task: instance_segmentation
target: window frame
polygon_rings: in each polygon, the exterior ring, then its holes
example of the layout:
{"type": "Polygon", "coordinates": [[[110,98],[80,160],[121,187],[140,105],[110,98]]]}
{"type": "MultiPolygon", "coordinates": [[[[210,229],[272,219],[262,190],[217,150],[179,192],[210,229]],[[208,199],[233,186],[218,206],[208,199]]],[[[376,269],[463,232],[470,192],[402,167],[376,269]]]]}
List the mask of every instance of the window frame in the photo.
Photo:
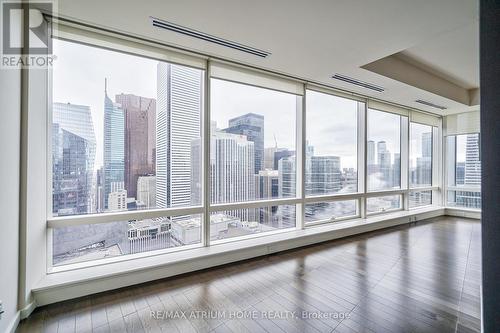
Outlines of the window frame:
{"type": "MultiPolygon", "coordinates": [[[[435,192],[441,192],[440,180],[445,177],[434,177],[434,173],[444,169],[436,159],[442,152],[441,147],[435,139],[436,133],[441,133],[441,122],[438,116],[431,116],[439,121],[439,126],[433,128],[432,173],[432,186],[428,187],[409,188],[408,173],[410,112],[418,112],[385,102],[280,74],[249,67],[239,64],[234,66],[245,68],[256,75],[264,75],[267,81],[270,77],[294,81],[302,86],[302,104],[297,108],[296,123],[296,182],[297,196],[293,198],[280,198],[231,203],[210,204],[210,178],[208,174],[210,163],[210,135],[211,113],[210,107],[211,87],[210,83],[212,63],[209,57],[193,53],[189,57],[197,57],[204,60],[203,108],[201,117],[202,163],[202,197],[201,204],[196,206],[167,208],[69,216],[51,216],[52,208],[52,177],[51,134],[50,127],[52,123],[51,105],[52,101],[52,77],[50,68],[46,72],[47,102],[45,106],[47,113],[47,122],[45,131],[47,152],[46,193],[47,201],[45,233],[47,274],[121,261],[138,259],[193,248],[189,245],[120,256],[79,263],[56,266],[52,266],[52,229],[67,226],[114,222],[126,219],[140,219],[167,216],[198,214],[202,216],[201,235],[201,244],[194,247],[208,247],[229,242],[235,242],[245,239],[261,237],[333,223],[363,219],[367,217],[402,210],[408,210],[408,197],[410,192],[416,191],[432,190],[432,204],[435,204],[435,192]],[[357,176],[358,188],[356,193],[305,196],[306,107],[307,89],[364,103],[363,107],[358,106],[357,127],[357,176]],[[368,191],[367,184],[366,148],[367,138],[367,115],[369,108],[400,115],[401,123],[400,127],[401,185],[399,189],[368,191]],[[210,214],[217,211],[271,206],[296,205],[296,227],[214,241],[210,241],[210,214]],[[305,223],[305,204],[340,201],[357,200],[357,215],[317,221],[305,223]],[[401,195],[400,208],[367,214],[366,199],[384,195],[401,195]]],[[[170,52],[171,48],[156,47],[141,40],[136,42],[135,49],[132,53],[129,45],[125,51],[113,46],[111,50],[171,63],[176,63],[163,59],[144,55],[140,46],[143,42],[147,47],[147,51],[170,52]]],[[[91,46],[107,48],[103,46],[83,42],[91,46]]],[[[63,39],[77,44],[79,41],[63,39]]],[[[114,37],[119,45],[120,37],[114,37]]],[[[243,82],[235,83],[248,84],[243,82]]]]}
{"type": "MultiPolygon", "coordinates": [[[[412,184],[410,180],[408,179],[408,186],[410,190],[417,189],[427,188],[431,187],[435,180],[434,181],[434,176],[435,176],[433,171],[434,167],[434,163],[433,162],[435,158],[434,153],[434,149],[433,149],[435,142],[434,130],[433,126],[412,121],[410,121],[409,124],[409,146],[408,159],[410,162],[411,156],[411,139],[412,131],[411,133],[412,124],[422,125],[430,127],[431,131],[431,171],[430,169],[431,176],[431,180],[430,184],[426,184],[420,185],[416,184],[412,184]]],[[[410,166],[408,169],[408,178],[410,177],[410,166]]]]}
{"type": "Polygon", "coordinates": [[[443,182],[443,206],[447,208],[465,210],[480,212],[482,207],[476,208],[460,206],[456,206],[449,203],[449,192],[469,192],[480,193],[480,199],[482,199],[481,192],[481,186],[471,185],[457,186],[456,183],[457,157],[458,152],[457,137],[460,136],[474,135],[478,135],[480,140],[480,132],[472,131],[473,132],[465,131],[459,131],[455,132],[447,133],[443,138],[444,142],[443,147],[443,159],[446,160],[449,155],[450,149],[448,139],[452,136],[454,138],[453,151],[454,149],[453,160],[453,168],[455,183],[454,185],[449,184],[449,175],[450,171],[448,167],[449,163],[443,164],[443,168],[442,172],[444,181],[443,182]]]}

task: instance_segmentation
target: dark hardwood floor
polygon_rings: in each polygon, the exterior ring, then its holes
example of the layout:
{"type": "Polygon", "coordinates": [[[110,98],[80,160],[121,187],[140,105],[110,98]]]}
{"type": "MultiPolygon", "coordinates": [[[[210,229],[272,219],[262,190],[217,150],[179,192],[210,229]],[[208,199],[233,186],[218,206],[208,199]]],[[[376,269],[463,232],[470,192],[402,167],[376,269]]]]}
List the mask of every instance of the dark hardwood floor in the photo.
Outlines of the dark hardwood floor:
{"type": "Polygon", "coordinates": [[[38,308],[28,319],[21,322],[17,332],[215,332],[458,332],[480,332],[480,221],[460,218],[440,217],[408,226],[402,226],[339,240],[221,267],[38,308]]]}

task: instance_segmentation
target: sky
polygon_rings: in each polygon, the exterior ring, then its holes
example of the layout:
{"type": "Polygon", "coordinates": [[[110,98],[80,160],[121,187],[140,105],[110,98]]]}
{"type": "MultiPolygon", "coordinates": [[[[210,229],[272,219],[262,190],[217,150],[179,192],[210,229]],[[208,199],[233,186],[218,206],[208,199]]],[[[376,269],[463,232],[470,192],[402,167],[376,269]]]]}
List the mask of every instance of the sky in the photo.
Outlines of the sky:
{"type": "MultiPolygon", "coordinates": [[[[107,78],[107,87],[108,95],[113,101],[116,94],[129,93],[145,97],[156,98],[157,90],[156,70],[158,61],[103,49],[54,39],[54,53],[57,57],[53,70],[53,102],[69,103],[90,106],[97,145],[95,168],[102,166],[103,138],[104,79],[107,78]]],[[[264,147],[275,147],[275,139],[279,148],[296,149],[296,122],[297,98],[302,98],[295,95],[217,79],[211,79],[211,120],[216,121],[219,128],[227,127],[229,119],[251,112],[263,115],[265,120],[264,131],[264,147]]],[[[357,102],[316,92],[308,91],[306,129],[308,143],[314,147],[315,155],[341,156],[341,168],[356,168],[357,154],[357,102]]],[[[368,117],[368,140],[380,141],[385,140],[393,158],[395,152],[399,152],[399,116],[371,110],[368,117]]],[[[420,143],[416,142],[416,150],[421,151],[420,143]]]]}
{"type": "Polygon", "coordinates": [[[107,85],[108,95],[114,102],[116,94],[125,93],[132,93],[145,97],[156,98],[156,69],[158,61],[73,43],[53,39],[54,53],[58,58],[54,61],[53,74],[53,102],[69,103],[89,106],[91,111],[97,143],[95,169],[99,168],[102,164],[103,144],[104,81],[107,77],[107,85]]]}
{"type": "Polygon", "coordinates": [[[357,168],[357,114],[358,102],[334,96],[308,90],[306,98],[306,134],[309,145],[313,145],[315,155],[324,156],[337,156],[341,157],[341,168],[357,168]]]}
{"type": "Polygon", "coordinates": [[[370,109],[368,112],[367,121],[368,126],[367,135],[367,140],[375,141],[376,156],[378,155],[377,146],[377,142],[382,141],[386,141],[386,148],[391,154],[391,159],[394,163],[394,153],[401,153],[400,144],[401,140],[400,139],[401,116],[394,114],[370,109]]]}
{"type": "MultiPolygon", "coordinates": [[[[411,123],[410,130],[410,152],[409,150],[410,156],[410,167],[417,167],[417,158],[422,156],[423,152],[422,141],[422,136],[426,133],[432,133],[432,128],[431,126],[414,123],[411,123]]],[[[432,141],[430,148],[432,152],[432,141]]]]}
{"type": "Polygon", "coordinates": [[[295,150],[296,144],[296,116],[297,96],[290,94],[252,86],[230,82],[218,79],[211,79],[211,120],[217,122],[217,128],[227,128],[229,119],[251,112],[264,116],[264,148],[275,147],[275,137],[279,147],[295,150]]]}

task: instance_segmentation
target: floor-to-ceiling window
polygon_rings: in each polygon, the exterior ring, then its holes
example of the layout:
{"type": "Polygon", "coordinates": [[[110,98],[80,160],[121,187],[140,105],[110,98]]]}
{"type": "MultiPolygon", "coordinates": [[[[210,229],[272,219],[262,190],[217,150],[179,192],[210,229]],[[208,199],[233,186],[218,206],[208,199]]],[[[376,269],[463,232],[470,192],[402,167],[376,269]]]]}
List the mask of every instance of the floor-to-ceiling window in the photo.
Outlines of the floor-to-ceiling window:
{"type": "Polygon", "coordinates": [[[201,139],[201,123],[203,104],[204,74],[203,70],[96,47],[54,39],[54,52],[59,57],[52,70],[51,137],[51,174],[52,198],[50,216],[63,220],[69,216],[80,216],[80,222],[54,228],[52,235],[52,260],[54,265],[59,265],[195,244],[201,242],[201,218],[199,214],[179,211],[172,215],[158,213],[137,217],[118,214],[134,211],[200,206],[202,186],[200,180],[201,151],[194,145],[201,139]],[[96,214],[109,215],[117,212],[116,218],[96,218],[96,214]],[[94,215],[88,218],[89,223],[97,219],[99,223],[86,224],[81,215],[94,215]]]}
{"type": "Polygon", "coordinates": [[[49,130],[51,172],[48,176],[52,192],[48,216],[50,265],[65,269],[63,265],[96,261],[105,262],[218,244],[311,227],[320,224],[363,218],[369,215],[424,206],[433,203],[434,186],[435,125],[410,121],[413,111],[311,84],[288,77],[214,60],[185,59],[185,54],[128,44],[124,48],[107,40],[93,46],[89,38],[85,44],[54,39],[54,51],[59,58],[51,72],[51,122],[49,130]]]}
{"type": "Polygon", "coordinates": [[[447,204],[451,206],[476,209],[481,209],[481,165],[480,142],[480,137],[478,133],[472,133],[470,134],[452,135],[446,137],[446,163],[447,185],[447,204]]]}
{"type": "MultiPolygon", "coordinates": [[[[297,198],[297,152],[297,130],[296,123],[297,111],[302,109],[302,97],[291,93],[217,78],[211,78],[210,99],[210,202],[215,208],[219,204],[240,203],[281,198],[297,198]]],[[[259,207],[235,209],[222,209],[211,212],[211,241],[254,234],[296,227],[295,205],[279,205],[267,204],[259,207]]]]}
{"type": "Polygon", "coordinates": [[[326,220],[333,221],[347,217],[357,216],[359,212],[359,201],[355,199],[343,200],[332,197],[334,201],[320,201],[320,197],[356,193],[364,190],[359,188],[359,178],[365,175],[358,175],[358,136],[359,118],[365,110],[365,103],[363,102],[312,90],[308,90],[306,96],[306,107],[305,192],[306,197],[318,197],[318,201],[305,204],[305,223],[326,220]]]}
{"type": "MultiPolygon", "coordinates": [[[[410,127],[409,152],[409,184],[410,188],[415,189],[432,186],[433,162],[433,130],[432,126],[428,125],[411,122],[410,127]]],[[[413,191],[409,193],[409,208],[413,208],[432,204],[432,190],[422,190],[420,191],[413,191]]]]}

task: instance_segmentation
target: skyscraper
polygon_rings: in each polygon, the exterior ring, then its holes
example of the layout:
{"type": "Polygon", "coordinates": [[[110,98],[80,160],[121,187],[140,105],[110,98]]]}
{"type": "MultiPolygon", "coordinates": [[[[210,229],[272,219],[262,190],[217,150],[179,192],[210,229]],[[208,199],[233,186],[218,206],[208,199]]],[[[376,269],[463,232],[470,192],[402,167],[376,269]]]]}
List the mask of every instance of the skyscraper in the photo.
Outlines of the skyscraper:
{"type": "MultiPolygon", "coordinates": [[[[481,184],[481,172],[480,149],[479,134],[470,134],[466,136],[466,143],[463,185],[470,187],[477,187],[478,189],[481,184]]],[[[456,191],[456,201],[459,206],[471,208],[481,208],[481,191],[456,191]]],[[[457,184],[458,186],[459,171],[457,162],[457,184]]]]}
{"type": "Polygon", "coordinates": [[[275,198],[279,196],[279,175],[278,170],[261,170],[258,175],[255,175],[256,187],[255,185],[256,199],[266,199],[275,198]]]}
{"type": "MultiPolygon", "coordinates": [[[[290,156],[282,158],[278,161],[279,191],[279,197],[294,197],[297,195],[296,186],[296,156],[290,156]]],[[[288,205],[278,206],[279,214],[279,221],[280,227],[291,227],[295,226],[295,212],[296,214],[295,206],[288,205]]]]}
{"type": "Polygon", "coordinates": [[[255,154],[254,161],[255,159],[254,173],[258,174],[260,170],[264,170],[264,117],[261,115],[253,113],[249,113],[229,120],[229,127],[224,130],[225,132],[230,133],[244,135],[246,136],[248,140],[254,143],[255,154]]]}
{"type": "Polygon", "coordinates": [[[278,148],[276,147],[269,147],[264,149],[264,169],[267,170],[276,170],[274,167],[274,158],[275,154],[278,150],[278,148]]]}
{"type": "Polygon", "coordinates": [[[392,166],[392,175],[391,177],[392,187],[400,187],[401,185],[401,157],[399,153],[395,153],[394,156],[394,162],[392,166]]]}
{"type": "Polygon", "coordinates": [[[374,165],[375,163],[375,143],[373,140],[369,140],[367,143],[367,164],[369,167],[374,165]]]}
{"type": "Polygon", "coordinates": [[[378,141],[377,144],[377,160],[378,170],[382,175],[381,181],[385,182],[385,185],[382,187],[391,187],[398,186],[399,182],[394,180],[394,171],[392,167],[391,158],[391,154],[389,150],[387,150],[386,141],[378,141]]]}
{"type": "Polygon", "coordinates": [[[139,176],[137,183],[137,198],[138,204],[146,208],[152,208],[156,207],[156,177],[151,175],[149,176],[139,176]]]}
{"type": "Polygon", "coordinates": [[[279,160],[283,158],[295,156],[295,151],[284,148],[278,148],[278,149],[274,154],[274,160],[273,167],[275,171],[276,169],[277,171],[278,167],[279,160]]]}
{"type": "MultiPolygon", "coordinates": [[[[241,202],[255,200],[254,151],[254,143],[247,140],[247,136],[228,133],[217,130],[211,130],[210,171],[210,176],[211,186],[210,191],[211,203],[218,203],[241,202]]],[[[250,209],[246,209],[235,212],[228,212],[229,215],[238,217],[243,221],[253,221],[255,217],[254,210],[250,209]]],[[[201,149],[200,144],[200,139],[192,141],[192,151],[194,155],[201,149]]],[[[203,166],[201,163],[193,163],[193,174],[200,174],[203,166]]],[[[191,187],[193,191],[197,191],[199,187],[197,178],[193,176],[191,187]]]]}
{"type": "Polygon", "coordinates": [[[53,214],[58,215],[86,214],[94,211],[92,204],[92,185],[96,147],[96,142],[90,108],[82,105],[53,103],[52,148],[53,170],[53,214]]]}
{"type": "Polygon", "coordinates": [[[120,188],[124,188],[124,150],[125,120],[123,110],[119,104],[113,103],[107,94],[107,84],[105,81],[104,115],[104,149],[103,153],[104,171],[104,205],[107,210],[108,204],[109,194],[113,192],[112,189],[120,188]]]}
{"type": "Polygon", "coordinates": [[[117,103],[119,103],[124,113],[125,121],[125,134],[124,177],[125,187],[128,197],[137,198],[137,183],[139,176],[155,174],[155,167],[156,131],[156,100],[130,94],[120,94],[115,97],[117,103]]]}
{"type": "Polygon", "coordinates": [[[213,203],[241,202],[255,199],[254,162],[254,143],[248,140],[246,136],[217,131],[211,135],[211,171],[212,194],[211,199],[213,203]]]}
{"type": "Polygon", "coordinates": [[[96,175],[96,211],[99,213],[104,211],[105,210],[104,201],[105,203],[104,196],[104,181],[103,177],[104,173],[103,167],[102,167],[97,170],[96,175]]]}
{"type": "Polygon", "coordinates": [[[305,164],[309,166],[306,170],[306,194],[311,195],[331,194],[337,192],[341,189],[341,181],[340,158],[336,156],[310,156],[310,163],[305,164]]]}
{"type": "Polygon", "coordinates": [[[481,185],[481,165],[480,158],[479,135],[477,134],[472,134],[466,136],[466,149],[465,172],[465,185],[481,185]]]}
{"type": "MultiPolygon", "coordinates": [[[[277,198],[279,195],[279,174],[278,170],[261,170],[258,175],[255,175],[255,185],[256,199],[266,199],[277,198]]],[[[261,223],[268,224],[272,225],[278,206],[267,206],[259,209],[255,212],[258,214],[258,221],[261,223]]]]}
{"type": "Polygon", "coordinates": [[[414,176],[414,181],[418,184],[422,185],[426,184],[430,185],[432,182],[432,132],[424,132],[421,137],[422,155],[421,157],[417,158],[416,173],[414,176]]]}
{"type": "Polygon", "coordinates": [[[185,206],[191,204],[198,204],[202,202],[192,202],[191,196],[192,166],[192,157],[191,148],[193,140],[199,140],[201,132],[201,126],[203,75],[203,71],[187,67],[159,62],[157,68],[157,110],[156,133],[156,202],[158,208],[185,206]]]}
{"type": "Polygon", "coordinates": [[[422,143],[422,156],[425,157],[432,157],[432,132],[425,132],[423,133],[422,134],[422,139],[421,137],[422,143]]]}

